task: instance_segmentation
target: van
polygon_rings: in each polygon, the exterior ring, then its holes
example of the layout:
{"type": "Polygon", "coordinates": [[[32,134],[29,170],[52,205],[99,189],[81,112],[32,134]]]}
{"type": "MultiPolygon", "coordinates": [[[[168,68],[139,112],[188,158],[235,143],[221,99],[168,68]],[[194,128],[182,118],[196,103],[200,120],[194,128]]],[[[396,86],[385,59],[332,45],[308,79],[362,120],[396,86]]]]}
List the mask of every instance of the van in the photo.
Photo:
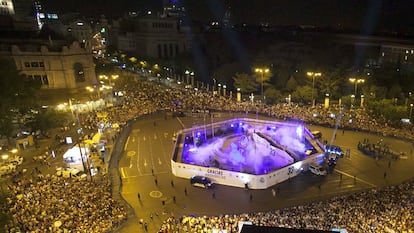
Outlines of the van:
{"type": "Polygon", "coordinates": [[[67,168],[66,169],[58,168],[56,174],[56,176],[66,178],[82,179],[86,179],[87,177],[87,175],[77,169],[73,169],[67,168]]]}
{"type": "Polygon", "coordinates": [[[206,177],[202,176],[192,176],[190,180],[191,185],[194,186],[204,188],[211,188],[213,184],[212,180],[206,177]]]}
{"type": "Polygon", "coordinates": [[[309,169],[313,174],[322,176],[326,176],[327,174],[327,170],[322,166],[314,164],[310,164],[312,165],[309,165],[309,169]]]}

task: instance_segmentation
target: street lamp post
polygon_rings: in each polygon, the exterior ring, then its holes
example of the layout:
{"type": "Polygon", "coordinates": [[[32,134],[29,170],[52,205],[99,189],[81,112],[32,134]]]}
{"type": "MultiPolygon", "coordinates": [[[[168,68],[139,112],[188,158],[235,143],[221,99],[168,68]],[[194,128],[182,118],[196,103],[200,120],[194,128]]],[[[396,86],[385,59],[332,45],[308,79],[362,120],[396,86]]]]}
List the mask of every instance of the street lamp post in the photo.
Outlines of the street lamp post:
{"type": "Polygon", "coordinates": [[[354,91],[354,96],[357,96],[357,87],[358,83],[364,83],[365,81],[365,79],[363,79],[357,78],[359,79],[353,78],[349,78],[349,80],[350,82],[355,84],[354,91]]]}
{"type": "Polygon", "coordinates": [[[191,80],[191,86],[194,87],[195,86],[194,83],[195,85],[194,74],[195,76],[194,72],[190,72],[191,80]]]}
{"type": "Polygon", "coordinates": [[[312,79],[312,105],[314,108],[315,104],[314,93],[315,77],[320,77],[322,74],[319,72],[307,72],[307,76],[311,77],[312,79]]]}
{"type": "Polygon", "coordinates": [[[412,112],[413,108],[413,103],[410,104],[410,108],[409,119],[411,123],[412,112]]]}
{"type": "Polygon", "coordinates": [[[221,96],[221,86],[222,86],[219,82],[218,87],[218,96],[221,96]]]}
{"type": "Polygon", "coordinates": [[[186,83],[188,86],[190,82],[189,77],[190,71],[189,70],[185,70],[186,82],[186,83]]]}
{"type": "Polygon", "coordinates": [[[267,68],[256,68],[255,71],[256,73],[260,73],[261,75],[261,90],[262,104],[264,104],[265,98],[263,89],[264,75],[265,73],[269,73],[269,69],[267,68]]]}
{"type": "Polygon", "coordinates": [[[355,95],[351,95],[351,108],[353,108],[355,100],[356,96],[355,98],[355,95]]]}
{"type": "Polygon", "coordinates": [[[212,91],[214,97],[215,95],[215,91],[216,83],[216,79],[213,78],[213,84],[212,91]]]}

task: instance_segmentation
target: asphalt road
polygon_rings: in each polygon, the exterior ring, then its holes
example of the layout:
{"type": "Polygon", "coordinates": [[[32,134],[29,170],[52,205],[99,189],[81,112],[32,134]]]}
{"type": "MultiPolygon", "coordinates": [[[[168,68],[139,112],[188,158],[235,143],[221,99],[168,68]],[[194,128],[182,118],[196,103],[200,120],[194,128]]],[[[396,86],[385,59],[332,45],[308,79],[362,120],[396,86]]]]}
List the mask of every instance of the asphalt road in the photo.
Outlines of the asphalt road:
{"type": "MultiPolygon", "coordinates": [[[[136,122],[127,140],[122,157],[119,163],[119,169],[123,185],[121,193],[125,199],[135,210],[135,216],[130,219],[127,224],[117,231],[124,233],[144,231],[140,219],[148,224],[148,232],[156,232],[164,220],[170,216],[193,215],[214,215],[266,211],[314,201],[369,188],[374,188],[402,182],[414,176],[414,158],[410,153],[412,149],[411,143],[387,137],[360,132],[338,130],[334,137],[334,129],[311,125],[307,125],[309,129],[322,131],[323,137],[319,140],[327,140],[335,145],[341,146],[343,150],[350,149],[350,157],[341,158],[332,173],[325,177],[318,176],[305,172],[290,180],[265,190],[249,190],[219,185],[210,190],[192,187],[186,179],[174,177],[171,172],[170,162],[174,145],[172,138],[173,133],[183,128],[187,128],[197,124],[210,123],[210,118],[197,117],[165,118],[165,114],[161,113],[136,122]],[[373,143],[381,139],[394,150],[406,152],[408,156],[404,159],[394,160],[390,158],[376,159],[363,154],[357,150],[357,144],[367,138],[373,143]],[[272,189],[277,192],[274,196],[272,189]]],[[[228,114],[223,114],[222,119],[232,117],[228,114]]],[[[254,114],[248,117],[257,118],[254,114]]],[[[220,121],[219,117],[213,121],[220,121]]]]}

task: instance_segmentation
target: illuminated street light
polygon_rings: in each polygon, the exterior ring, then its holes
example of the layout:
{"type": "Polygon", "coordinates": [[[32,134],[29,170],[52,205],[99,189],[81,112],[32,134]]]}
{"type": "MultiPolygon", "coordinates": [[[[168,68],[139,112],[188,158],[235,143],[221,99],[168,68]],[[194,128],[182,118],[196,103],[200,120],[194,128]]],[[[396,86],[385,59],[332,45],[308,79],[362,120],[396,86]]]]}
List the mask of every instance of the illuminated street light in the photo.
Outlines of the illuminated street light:
{"type": "Polygon", "coordinates": [[[410,110],[409,117],[411,123],[412,112],[413,108],[413,103],[411,103],[410,106],[410,110]]]}
{"type": "Polygon", "coordinates": [[[315,106],[314,92],[315,78],[315,77],[319,77],[323,74],[319,72],[307,72],[307,74],[306,72],[307,76],[312,78],[312,106],[315,106]]]}
{"type": "Polygon", "coordinates": [[[358,83],[364,83],[365,81],[365,79],[359,79],[353,78],[349,78],[349,80],[350,82],[355,84],[354,92],[354,96],[357,96],[357,87],[358,83]]]}
{"type": "Polygon", "coordinates": [[[263,104],[265,99],[263,89],[264,75],[265,73],[269,73],[269,69],[267,68],[256,68],[255,71],[256,73],[260,73],[261,75],[261,90],[262,102],[263,104]]]}
{"type": "Polygon", "coordinates": [[[91,93],[94,93],[96,88],[98,96],[98,100],[99,99],[101,98],[100,93],[103,89],[104,88],[97,87],[93,87],[87,86],[86,89],[88,91],[91,93]]]}
{"type": "Polygon", "coordinates": [[[104,80],[108,80],[108,76],[104,75],[99,75],[99,79],[101,82],[100,81],[101,85],[104,81],[104,80]]]}
{"type": "Polygon", "coordinates": [[[119,78],[119,75],[115,74],[116,75],[111,75],[111,79],[109,79],[109,85],[112,86],[112,84],[111,80],[115,80],[114,81],[119,78]]]}

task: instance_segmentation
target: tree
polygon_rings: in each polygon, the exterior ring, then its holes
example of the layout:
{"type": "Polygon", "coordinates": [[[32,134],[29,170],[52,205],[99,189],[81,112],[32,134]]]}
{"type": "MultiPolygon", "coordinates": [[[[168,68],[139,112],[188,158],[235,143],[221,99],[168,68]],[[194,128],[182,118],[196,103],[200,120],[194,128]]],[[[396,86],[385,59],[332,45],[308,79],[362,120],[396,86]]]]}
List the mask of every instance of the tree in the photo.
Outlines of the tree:
{"type": "Polygon", "coordinates": [[[29,125],[32,129],[33,130],[39,130],[43,132],[53,128],[61,127],[67,120],[67,118],[68,114],[63,112],[57,111],[53,109],[47,109],[43,111],[38,112],[40,113],[36,115],[35,114],[35,118],[31,123],[30,121],[29,125]]]}
{"type": "MultiPolygon", "coordinates": [[[[310,86],[299,86],[292,94],[292,99],[297,102],[302,102],[310,103],[312,100],[312,87],[310,86]]],[[[316,94],[315,96],[317,96],[316,94]]]]}
{"type": "Polygon", "coordinates": [[[286,90],[290,92],[296,89],[298,85],[297,81],[296,80],[293,76],[291,76],[286,84],[286,90]]]}
{"type": "Polygon", "coordinates": [[[392,126],[397,127],[399,126],[401,118],[406,118],[407,116],[407,108],[406,106],[396,105],[394,104],[393,100],[387,99],[382,99],[378,101],[367,102],[367,107],[372,111],[368,111],[374,114],[374,118],[381,119],[386,119],[388,123],[392,124],[392,126]]]}
{"type": "Polygon", "coordinates": [[[245,73],[236,73],[234,77],[233,76],[234,83],[234,87],[236,88],[240,88],[240,92],[244,94],[249,94],[253,92],[257,91],[258,85],[259,85],[252,77],[245,73]]]}
{"type": "Polygon", "coordinates": [[[380,99],[384,99],[386,97],[387,89],[388,88],[380,86],[374,85],[370,85],[367,89],[368,95],[366,97],[371,99],[366,99],[368,100],[372,99],[373,100],[380,99]]]}
{"type": "Polygon", "coordinates": [[[281,102],[283,100],[283,96],[281,92],[275,88],[274,87],[270,87],[265,90],[266,101],[268,103],[274,103],[281,102]]]}
{"type": "Polygon", "coordinates": [[[388,97],[391,98],[395,98],[400,97],[400,95],[402,91],[402,90],[399,84],[395,83],[389,88],[388,93],[388,97]]]}
{"type": "Polygon", "coordinates": [[[37,90],[40,89],[40,83],[35,80],[26,79],[25,77],[19,74],[13,60],[9,58],[2,57],[0,60],[0,113],[1,117],[0,124],[0,134],[9,137],[11,136],[12,129],[11,131],[12,120],[20,113],[27,112],[29,108],[33,107],[36,103],[37,97],[37,90]]]}
{"type": "Polygon", "coordinates": [[[217,84],[219,83],[228,85],[229,86],[233,86],[234,88],[233,79],[234,75],[238,72],[243,72],[243,69],[239,63],[227,63],[229,64],[225,64],[218,68],[213,71],[212,78],[216,80],[217,84]]]}
{"type": "Polygon", "coordinates": [[[320,77],[316,80],[317,85],[315,86],[319,87],[314,89],[319,89],[321,94],[326,93],[330,94],[333,97],[338,97],[339,84],[341,80],[333,75],[332,73],[327,73],[329,72],[325,73],[320,77]]]}

